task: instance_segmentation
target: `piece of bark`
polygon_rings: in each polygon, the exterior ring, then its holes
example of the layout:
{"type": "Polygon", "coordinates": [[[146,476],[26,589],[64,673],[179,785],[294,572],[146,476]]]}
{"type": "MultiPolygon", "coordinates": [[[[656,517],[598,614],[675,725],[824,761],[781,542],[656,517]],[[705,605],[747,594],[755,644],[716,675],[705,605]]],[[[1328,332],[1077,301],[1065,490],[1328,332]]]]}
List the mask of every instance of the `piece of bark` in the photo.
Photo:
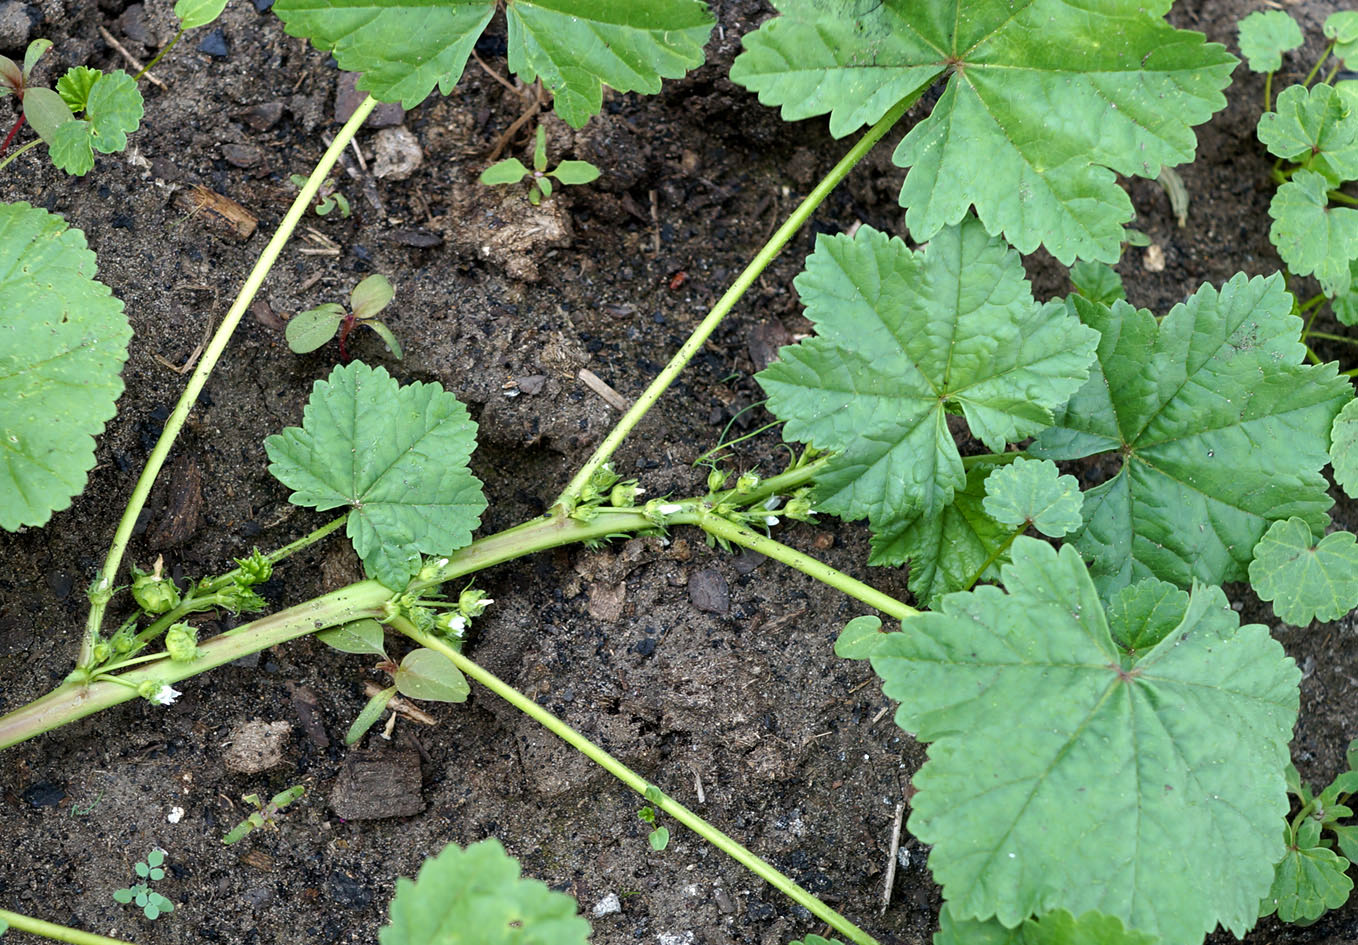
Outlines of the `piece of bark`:
{"type": "Polygon", "coordinates": [[[194,185],[190,188],[178,190],[174,198],[175,205],[193,218],[201,221],[205,227],[225,236],[241,241],[248,240],[257,227],[257,218],[244,207],[235,201],[199,185],[194,185]]]}
{"type": "Polygon", "coordinates": [[[691,602],[700,611],[723,615],[729,611],[729,594],[727,581],[720,572],[714,569],[705,569],[696,572],[689,578],[688,589],[691,602]]]}
{"type": "Polygon", "coordinates": [[[309,687],[289,680],[285,684],[289,691],[291,704],[303,730],[313,744],[320,748],[327,748],[330,744],[330,740],[320,719],[319,701],[316,693],[309,687]]]}
{"type": "Polygon", "coordinates": [[[330,806],[338,816],[347,820],[371,820],[416,815],[425,809],[425,802],[421,796],[422,782],[418,751],[393,748],[351,751],[346,758],[340,771],[330,799],[330,806]]]}
{"type": "Polygon", "coordinates": [[[177,547],[188,541],[197,531],[201,524],[203,501],[201,472],[193,455],[185,453],[178,456],[173,463],[168,479],[168,496],[162,513],[148,532],[146,540],[150,548],[161,549],[177,547]]]}

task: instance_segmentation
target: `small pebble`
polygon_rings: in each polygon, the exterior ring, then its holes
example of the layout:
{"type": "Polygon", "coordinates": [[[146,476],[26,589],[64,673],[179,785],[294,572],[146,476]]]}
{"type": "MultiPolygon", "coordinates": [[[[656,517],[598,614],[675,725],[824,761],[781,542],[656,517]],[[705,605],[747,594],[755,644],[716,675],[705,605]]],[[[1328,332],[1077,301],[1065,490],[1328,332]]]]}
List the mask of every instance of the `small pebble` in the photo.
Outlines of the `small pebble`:
{"type": "Polygon", "coordinates": [[[197,47],[199,51],[216,58],[226,58],[231,54],[223,31],[219,28],[213,30],[206,35],[197,47]]]}
{"type": "Polygon", "coordinates": [[[274,0],[253,0],[254,7],[258,13],[265,13],[269,11],[274,4],[274,0]]]}
{"type": "Polygon", "coordinates": [[[591,915],[597,918],[621,912],[621,905],[619,896],[615,893],[608,893],[592,908],[591,915]]]}
{"type": "Polygon", "coordinates": [[[41,19],[40,15],[34,16],[35,11],[30,11],[28,5],[17,0],[8,0],[0,5],[0,49],[22,54],[29,41],[34,22],[41,19]]]}
{"type": "Polygon", "coordinates": [[[373,176],[379,179],[404,180],[422,165],[423,153],[415,135],[403,126],[379,129],[372,144],[375,156],[372,167],[373,176]]]}
{"type": "Polygon", "coordinates": [[[1147,246],[1144,253],[1143,264],[1144,269],[1149,272],[1161,272],[1165,270],[1166,266],[1166,261],[1163,248],[1158,244],[1153,243],[1147,246]]]}

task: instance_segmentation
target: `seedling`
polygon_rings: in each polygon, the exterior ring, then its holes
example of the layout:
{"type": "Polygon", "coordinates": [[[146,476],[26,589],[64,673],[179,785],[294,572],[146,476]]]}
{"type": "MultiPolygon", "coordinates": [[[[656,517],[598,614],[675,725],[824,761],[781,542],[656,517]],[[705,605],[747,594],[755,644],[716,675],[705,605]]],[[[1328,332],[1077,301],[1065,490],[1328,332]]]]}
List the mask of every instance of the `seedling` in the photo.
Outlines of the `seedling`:
{"type": "Polygon", "coordinates": [[[536,131],[533,166],[531,171],[516,158],[508,158],[497,162],[484,170],[480,176],[480,183],[487,185],[511,185],[520,183],[525,177],[529,178],[528,200],[538,206],[543,198],[551,196],[553,188],[550,178],[554,177],[562,185],[584,184],[597,179],[601,172],[591,162],[576,160],[561,161],[554,169],[547,170],[546,137],[544,128],[539,124],[536,131]]]}
{"type": "Polygon", "coordinates": [[[150,888],[150,883],[164,879],[165,873],[163,866],[165,859],[165,854],[163,850],[156,848],[150,852],[145,860],[135,864],[134,871],[142,881],[126,888],[116,890],[112,893],[114,900],[122,904],[134,904],[140,907],[147,919],[154,920],[160,916],[174,911],[174,906],[170,900],[150,888]]]}
{"type": "Polygon", "coordinates": [[[187,30],[207,25],[216,20],[224,10],[227,0],[177,0],[173,11],[179,22],[179,28],[173,37],[138,73],[136,78],[140,79],[174,47],[187,30]]]}
{"type": "MultiPolygon", "coordinates": [[[[351,214],[351,206],[348,200],[337,188],[337,181],[333,178],[327,178],[317,192],[314,210],[318,216],[324,217],[330,214],[334,209],[339,208],[341,218],[347,219],[351,214]]],[[[300,188],[306,183],[306,179],[303,175],[293,174],[289,178],[293,184],[300,188]]]]}
{"type": "MultiPolygon", "coordinates": [[[[637,811],[638,819],[652,827],[648,835],[648,842],[654,851],[661,852],[667,847],[669,840],[669,831],[665,826],[657,824],[657,813],[654,807],[648,805],[641,808],[637,811]]],[[[662,798],[661,792],[654,786],[648,786],[644,795],[647,799],[657,804],[661,802],[662,798]]]]}
{"type": "Polygon", "coordinates": [[[299,354],[312,352],[325,344],[338,333],[341,360],[348,364],[347,338],[356,326],[365,326],[378,334],[386,344],[389,350],[399,361],[402,357],[402,348],[390,328],[376,317],[394,298],[394,290],[384,275],[373,274],[360,281],[351,293],[349,313],[339,303],[326,303],[298,314],[288,321],[284,334],[292,351],[299,354]]]}
{"type": "Polygon", "coordinates": [[[256,830],[269,826],[275,826],[280,812],[305,794],[305,786],[296,785],[273,796],[267,804],[263,803],[258,794],[248,794],[241,797],[243,801],[254,806],[257,810],[249,815],[222,838],[223,845],[234,844],[256,830]]]}

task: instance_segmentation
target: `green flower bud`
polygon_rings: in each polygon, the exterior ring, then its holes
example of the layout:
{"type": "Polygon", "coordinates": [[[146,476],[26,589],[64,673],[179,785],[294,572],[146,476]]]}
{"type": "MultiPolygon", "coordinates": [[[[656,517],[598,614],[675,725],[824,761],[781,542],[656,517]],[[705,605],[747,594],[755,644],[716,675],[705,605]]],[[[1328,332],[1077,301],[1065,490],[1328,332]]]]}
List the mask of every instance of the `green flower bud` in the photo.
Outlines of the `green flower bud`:
{"type": "Polygon", "coordinates": [[[270,579],[272,572],[272,563],[255,548],[249,557],[236,560],[240,573],[236,579],[237,583],[246,586],[262,583],[270,579]]]}
{"type": "Polygon", "coordinates": [[[186,623],[181,622],[172,625],[167,631],[165,637],[165,648],[171,659],[176,662],[187,662],[197,657],[197,629],[186,623]]]}
{"type": "Polygon", "coordinates": [[[486,597],[482,591],[473,587],[468,587],[459,595],[458,610],[460,614],[468,618],[473,618],[481,616],[489,605],[494,603],[493,599],[486,597]]]}
{"type": "Polygon", "coordinates": [[[129,653],[135,645],[135,634],[132,627],[127,624],[114,633],[109,642],[114,653],[118,655],[129,653]]]}
{"type": "Polygon", "coordinates": [[[437,581],[441,571],[449,562],[449,558],[444,557],[435,559],[430,559],[425,562],[414,579],[415,583],[429,584],[437,581]]]}
{"type": "Polygon", "coordinates": [[[747,472],[738,478],[736,488],[737,493],[744,495],[752,492],[760,485],[760,478],[755,472],[747,472]]]}
{"type": "Polygon", "coordinates": [[[468,625],[467,618],[460,614],[449,611],[439,613],[435,621],[435,627],[441,634],[459,639],[464,635],[468,625]]]}
{"type": "Polygon", "coordinates": [[[644,490],[640,488],[635,480],[625,480],[614,485],[611,491],[609,500],[611,505],[616,508],[629,508],[634,506],[637,496],[644,494],[644,490]]]}
{"type": "Polygon", "coordinates": [[[100,642],[95,645],[92,650],[92,656],[94,665],[101,665],[109,660],[112,655],[112,648],[108,642],[100,642]]]}
{"type": "Polygon", "coordinates": [[[132,595],[140,608],[148,614],[164,614],[180,604],[180,594],[174,582],[161,576],[162,561],[159,557],[152,572],[144,572],[134,566],[132,570],[134,579],[131,588],[132,595]]]}
{"type": "Polygon", "coordinates": [[[237,614],[243,612],[256,612],[264,610],[267,605],[263,598],[249,588],[238,585],[233,585],[219,591],[214,595],[217,605],[237,614]]]}
{"type": "Polygon", "coordinates": [[[784,509],[784,514],[787,518],[798,521],[813,521],[813,507],[811,501],[804,496],[792,498],[784,509]]]}
{"type": "Polygon", "coordinates": [[[707,488],[709,493],[716,492],[724,488],[728,476],[722,471],[714,467],[710,471],[707,478],[707,488]]]}

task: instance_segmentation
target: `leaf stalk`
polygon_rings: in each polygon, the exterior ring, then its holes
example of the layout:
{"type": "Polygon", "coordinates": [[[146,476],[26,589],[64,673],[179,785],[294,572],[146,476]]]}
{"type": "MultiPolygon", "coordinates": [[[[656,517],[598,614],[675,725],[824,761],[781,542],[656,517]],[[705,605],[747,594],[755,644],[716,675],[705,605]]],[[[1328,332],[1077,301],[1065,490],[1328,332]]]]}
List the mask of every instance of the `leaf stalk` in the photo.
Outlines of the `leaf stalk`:
{"type": "Polygon", "coordinates": [[[73,945],[135,945],[125,940],[112,938],[60,925],[6,910],[0,908],[0,918],[6,922],[12,930],[20,931],[73,945]]]}

